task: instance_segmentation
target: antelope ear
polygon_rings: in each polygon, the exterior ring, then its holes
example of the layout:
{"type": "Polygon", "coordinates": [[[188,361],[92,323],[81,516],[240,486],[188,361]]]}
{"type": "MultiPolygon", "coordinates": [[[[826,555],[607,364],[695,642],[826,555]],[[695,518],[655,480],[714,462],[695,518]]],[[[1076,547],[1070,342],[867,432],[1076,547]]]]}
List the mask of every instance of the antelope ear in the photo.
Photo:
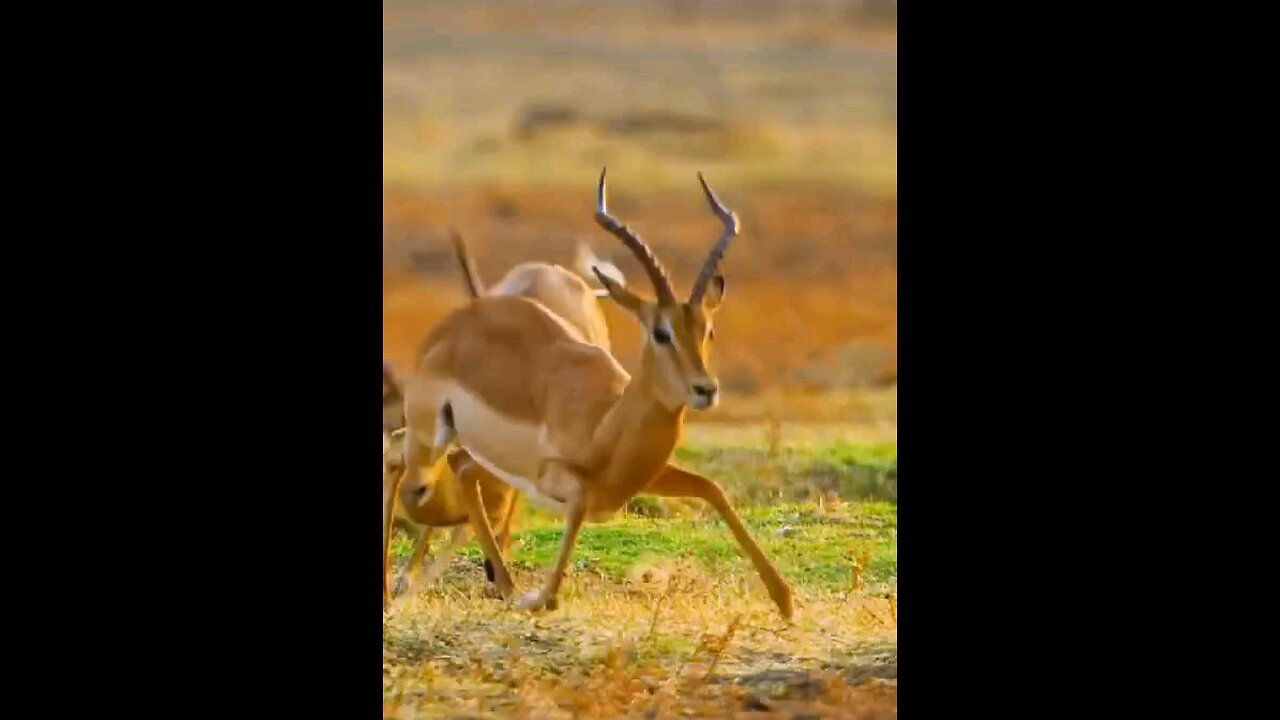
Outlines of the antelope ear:
{"type": "Polygon", "coordinates": [[[723,300],[725,291],[725,280],[723,275],[716,274],[712,279],[702,299],[702,304],[704,311],[710,313],[715,311],[719,307],[723,300]]]}
{"type": "Polygon", "coordinates": [[[647,303],[615,280],[602,272],[598,268],[593,266],[591,270],[611,298],[620,305],[628,310],[638,318],[643,318],[643,310],[647,303]]]}

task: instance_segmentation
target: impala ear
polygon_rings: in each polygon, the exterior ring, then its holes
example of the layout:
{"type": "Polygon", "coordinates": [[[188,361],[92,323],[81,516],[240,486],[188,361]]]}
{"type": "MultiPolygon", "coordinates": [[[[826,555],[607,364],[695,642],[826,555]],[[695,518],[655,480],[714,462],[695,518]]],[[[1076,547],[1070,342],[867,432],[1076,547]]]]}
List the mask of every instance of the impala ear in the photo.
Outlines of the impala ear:
{"type": "Polygon", "coordinates": [[[597,268],[593,266],[591,269],[593,273],[612,299],[638,317],[643,317],[642,310],[647,304],[644,300],[630,291],[611,277],[603,273],[597,268]]]}
{"type": "MultiPolygon", "coordinates": [[[[626,278],[619,268],[613,263],[597,256],[586,241],[580,241],[578,245],[575,260],[579,273],[588,278],[592,276],[596,270],[613,279],[620,285],[626,286],[626,278]]],[[[601,291],[596,291],[599,297],[601,291]]]]}
{"type": "Polygon", "coordinates": [[[713,312],[719,307],[723,300],[725,291],[725,279],[723,275],[717,274],[710,282],[706,292],[703,296],[702,301],[703,310],[709,313],[713,312]]]}

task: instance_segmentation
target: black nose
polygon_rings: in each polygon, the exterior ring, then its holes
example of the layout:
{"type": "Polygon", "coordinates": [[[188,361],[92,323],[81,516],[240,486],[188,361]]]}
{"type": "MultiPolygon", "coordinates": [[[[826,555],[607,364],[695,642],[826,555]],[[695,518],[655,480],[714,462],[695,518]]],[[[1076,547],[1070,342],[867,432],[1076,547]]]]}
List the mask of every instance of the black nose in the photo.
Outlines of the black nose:
{"type": "Polygon", "coordinates": [[[719,390],[715,385],[705,384],[693,384],[693,390],[695,394],[709,401],[713,399],[719,390]]]}

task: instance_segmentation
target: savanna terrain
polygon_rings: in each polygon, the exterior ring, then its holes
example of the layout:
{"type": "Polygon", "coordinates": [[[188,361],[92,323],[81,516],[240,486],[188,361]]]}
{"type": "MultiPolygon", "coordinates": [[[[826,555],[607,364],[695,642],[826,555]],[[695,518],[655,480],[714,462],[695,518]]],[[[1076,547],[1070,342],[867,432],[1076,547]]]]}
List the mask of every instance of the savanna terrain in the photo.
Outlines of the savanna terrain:
{"type": "MultiPolygon", "coordinates": [[[[384,355],[404,369],[430,326],[467,300],[448,238],[452,226],[465,237],[490,284],[517,261],[546,260],[570,266],[579,241],[619,265],[635,287],[648,291],[640,266],[593,221],[595,183],[602,165],[610,168],[610,208],[649,242],[684,292],[720,230],[696,186],[699,170],[742,219],[743,231],[720,266],[729,281],[711,358],[725,393],[719,409],[692,417],[675,461],[719,481],[797,595],[798,617],[783,623],[722,521],[701,504],[638,499],[612,522],[585,526],[556,611],[533,615],[506,609],[488,593],[477,546],[460,553],[440,586],[428,589],[384,623],[384,698],[387,717],[896,717],[897,480],[896,353],[896,6],[893,2],[799,3],[651,2],[417,3],[384,1],[384,355]]],[[[511,556],[520,590],[534,587],[551,563],[561,534],[558,518],[525,507],[511,556]]],[[[639,326],[605,300],[616,356],[634,371],[640,339],[639,326]]],[[[403,538],[395,546],[401,562],[410,550],[403,538]]]]}

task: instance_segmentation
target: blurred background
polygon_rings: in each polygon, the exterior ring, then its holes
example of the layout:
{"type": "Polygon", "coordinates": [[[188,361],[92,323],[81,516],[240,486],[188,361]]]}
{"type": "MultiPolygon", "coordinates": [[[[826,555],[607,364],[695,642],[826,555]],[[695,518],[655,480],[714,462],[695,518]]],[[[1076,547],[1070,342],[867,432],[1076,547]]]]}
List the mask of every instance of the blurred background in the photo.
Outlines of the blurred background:
{"type": "MultiPolygon", "coordinates": [[[[719,409],[689,417],[695,423],[739,426],[758,439],[756,425],[856,437],[896,441],[896,179],[897,4],[891,0],[820,2],[669,0],[646,2],[415,2],[384,0],[383,215],[385,356],[405,368],[429,327],[466,299],[447,233],[455,225],[470,245],[484,280],[491,285],[516,262],[541,259],[572,267],[576,243],[586,239],[600,256],[613,260],[644,292],[652,294],[636,261],[592,220],[597,173],[608,165],[611,211],[640,232],[666,265],[679,292],[686,292],[720,227],[698,191],[698,170],[742,218],[743,228],[721,267],[727,278],[727,300],[718,316],[713,361],[726,395],[719,409]]],[[[632,321],[605,301],[617,357],[634,372],[640,335],[632,321]]]]}

